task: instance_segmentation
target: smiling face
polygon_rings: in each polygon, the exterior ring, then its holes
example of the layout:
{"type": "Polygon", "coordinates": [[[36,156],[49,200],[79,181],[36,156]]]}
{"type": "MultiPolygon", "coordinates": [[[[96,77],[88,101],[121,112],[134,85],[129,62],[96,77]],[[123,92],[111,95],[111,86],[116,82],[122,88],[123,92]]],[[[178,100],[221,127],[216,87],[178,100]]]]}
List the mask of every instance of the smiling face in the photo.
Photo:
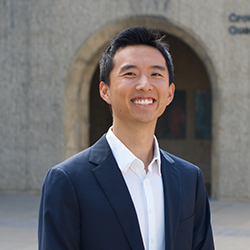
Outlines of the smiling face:
{"type": "Polygon", "coordinates": [[[155,126],[158,118],[164,111],[167,105],[172,101],[174,94],[174,84],[169,85],[169,75],[164,57],[158,49],[144,45],[132,45],[118,50],[115,54],[113,60],[114,66],[110,74],[110,87],[102,82],[100,84],[100,96],[109,104],[111,104],[113,113],[113,126],[135,126],[138,124],[146,123],[155,126]]]}

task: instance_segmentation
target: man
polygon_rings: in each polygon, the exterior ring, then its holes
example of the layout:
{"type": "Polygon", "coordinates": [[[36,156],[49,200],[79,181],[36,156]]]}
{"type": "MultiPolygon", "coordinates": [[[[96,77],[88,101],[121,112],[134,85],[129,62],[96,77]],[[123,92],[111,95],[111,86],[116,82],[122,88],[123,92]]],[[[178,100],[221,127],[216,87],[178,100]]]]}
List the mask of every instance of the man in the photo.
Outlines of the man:
{"type": "Polygon", "coordinates": [[[39,216],[39,249],[67,250],[125,250],[129,249],[138,250],[210,250],[214,249],[210,220],[209,205],[202,174],[199,168],[168,153],[159,149],[154,133],[157,120],[173,99],[175,87],[173,83],[173,69],[171,57],[167,50],[167,45],[160,39],[158,35],[142,27],[133,27],[123,31],[113,39],[100,60],[100,96],[112,107],[113,121],[112,127],[96,144],[49,170],[45,178],[42,189],[39,216]]]}

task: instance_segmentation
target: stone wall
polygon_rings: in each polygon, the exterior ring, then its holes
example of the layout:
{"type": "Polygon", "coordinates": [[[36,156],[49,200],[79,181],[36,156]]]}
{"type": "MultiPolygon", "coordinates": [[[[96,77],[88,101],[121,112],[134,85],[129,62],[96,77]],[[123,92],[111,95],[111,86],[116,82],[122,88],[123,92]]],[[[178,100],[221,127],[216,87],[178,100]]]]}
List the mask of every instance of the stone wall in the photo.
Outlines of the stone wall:
{"type": "Polygon", "coordinates": [[[106,0],[58,0],[50,1],[24,0],[20,1],[10,0],[0,0],[0,112],[1,116],[0,129],[0,190],[39,191],[46,171],[55,164],[61,161],[67,156],[88,145],[88,108],[89,84],[98,60],[98,55],[110,37],[121,29],[133,25],[142,23],[149,28],[158,26],[168,32],[174,34],[192,47],[207,67],[213,93],[213,116],[212,175],[213,197],[220,198],[250,199],[250,156],[249,152],[250,136],[250,79],[249,67],[250,63],[250,34],[230,34],[228,28],[232,25],[239,28],[250,27],[250,22],[242,18],[233,23],[228,20],[229,14],[250,15],[250,8],[248,0],[213,0],[209,1],[187,0],[142,0],[138,1],[106,0]],[[79,111],[79,102],[85,107],[79,111]],[[85,124],[80,129],[79,124],[85,124]],[[74,81],[79,83],[74,85],[74,81]]]}

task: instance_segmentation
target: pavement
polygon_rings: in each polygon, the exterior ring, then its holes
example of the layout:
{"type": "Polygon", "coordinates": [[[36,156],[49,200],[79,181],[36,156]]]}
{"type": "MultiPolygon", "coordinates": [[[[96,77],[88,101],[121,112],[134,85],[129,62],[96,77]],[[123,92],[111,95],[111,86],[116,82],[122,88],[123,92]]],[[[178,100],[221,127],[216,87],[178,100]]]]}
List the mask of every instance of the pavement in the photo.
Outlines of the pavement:
{"type": "MultiPolygon", "coordinates": [[[[37,249],[37,220],[40,195],[36,194],[30,194],[0,193],[0,250],[33,250],[37,249]]],[[[212,219],[212,223],[216,250],[250,250],[250,201],[230,201],[222,200],[224,201],[210,200],[212,219]]]]}
{"type": "Polygon", "coordinates": [[[212,223],[215,245],[217,250],[250,250],[250,201],[222,201],[212,200],[210,202],[212,218],[212,223]]]}

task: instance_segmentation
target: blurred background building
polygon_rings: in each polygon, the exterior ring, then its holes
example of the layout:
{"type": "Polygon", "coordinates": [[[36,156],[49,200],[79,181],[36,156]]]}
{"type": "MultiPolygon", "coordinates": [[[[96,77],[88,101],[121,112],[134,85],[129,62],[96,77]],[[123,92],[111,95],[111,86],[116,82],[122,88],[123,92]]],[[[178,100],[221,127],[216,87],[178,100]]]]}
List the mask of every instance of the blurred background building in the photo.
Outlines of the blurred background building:
{"type": "Polygon", "coordinates": [[[101,53],[107,45],[111,37],[128,27],[139,25],[162,32],[169,44],[175,67],[176,96],[174,101],[159,120],[156,133],[162,148],[196,164],[202,169],[209,194],[215,199],[250,199],[250,38],[250,6],[248,0],[212,0],[208,1],[188,0],[60,0],[21,0],[0,0],[0,191],[29,191],[39,192],[44,176],[49,168],[94,143],[108,128],[112,121],[107,105],[100,99],[98,92],[99,74],[98,61],[101,53]]]}

